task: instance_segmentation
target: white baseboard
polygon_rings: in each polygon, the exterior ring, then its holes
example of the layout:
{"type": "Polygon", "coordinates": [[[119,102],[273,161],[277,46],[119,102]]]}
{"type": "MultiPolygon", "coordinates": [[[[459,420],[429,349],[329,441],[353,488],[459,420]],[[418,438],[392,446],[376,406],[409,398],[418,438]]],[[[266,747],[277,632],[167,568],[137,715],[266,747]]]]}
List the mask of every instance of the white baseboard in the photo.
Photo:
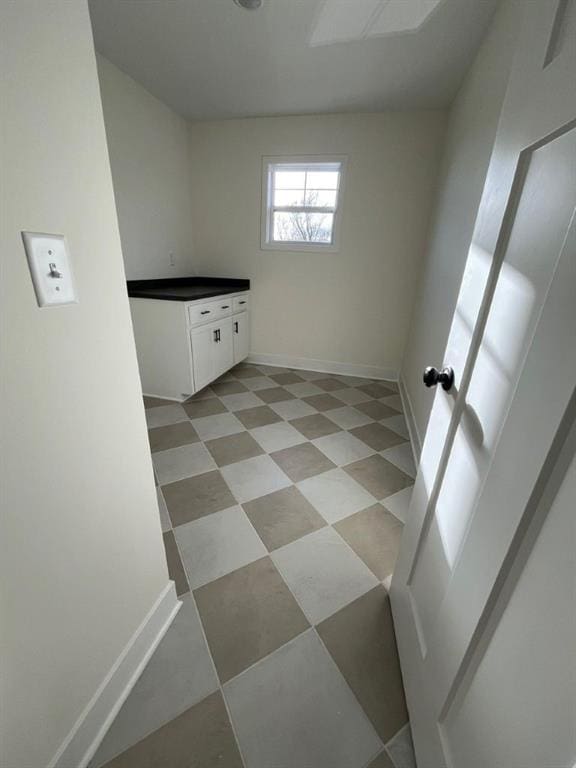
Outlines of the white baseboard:
{"type": "Polygon", "coordinates": [[[161,593],[149,612],[120,654],[66,738],[49,764],[48,768],[85,768],[93,756],[125,700],[134,686],[150,658],[181,606],[181,602],[177,599],[174,582],[170,581],[161,593]]]}
{"type": "Polygon", "coordinates": [[[403,378],[401,375],[398,383],[399,387],[399,391],[402,402],[404,414],[408,429],[413,453],[416,466],[420,465],[419,464],[422,447],[422,440],[415,421],[413,407],[403,378]]]}
{"type": "Polygon", "coordinates": [[[336,374],[354,376],[361,378],[377,379],[391,381],[398,381],[398,371],[393,367],[383,367],[358,364],[337,362],[272,354],[251,353],[247,359],[248,363],[258,364],[336,374]]]}

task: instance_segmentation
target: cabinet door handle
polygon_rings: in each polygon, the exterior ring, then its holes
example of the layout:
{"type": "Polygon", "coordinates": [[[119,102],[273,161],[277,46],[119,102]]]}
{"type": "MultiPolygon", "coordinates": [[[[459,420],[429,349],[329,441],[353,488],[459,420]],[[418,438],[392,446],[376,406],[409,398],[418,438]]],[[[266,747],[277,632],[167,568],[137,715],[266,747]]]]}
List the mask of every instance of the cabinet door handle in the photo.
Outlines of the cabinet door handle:
{"type": "Polygon", "coordinates": [[[236,334],[240,333],[239,332],[239,325],[237,321],[234,324],[234,329],[236,334]]]}
{"type": "Polygon", "coordinates": [[[215,342],[219,342],[219,330],[214,330],[214,340],[215,342]]]}
{"type": "Polygon", "coordinates": [[[210,313],[210,310],[205,310],[200,312],[201,315],[205,315],[210,313]]]}

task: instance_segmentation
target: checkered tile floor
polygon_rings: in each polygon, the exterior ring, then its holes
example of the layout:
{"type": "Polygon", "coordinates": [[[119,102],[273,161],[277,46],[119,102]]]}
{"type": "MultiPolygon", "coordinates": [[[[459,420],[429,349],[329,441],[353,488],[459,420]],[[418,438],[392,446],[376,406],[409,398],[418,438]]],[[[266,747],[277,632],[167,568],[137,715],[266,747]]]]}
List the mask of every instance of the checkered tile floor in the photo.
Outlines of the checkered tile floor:
{"type": "Polygon", "coordinates": [[[399,395],[395,384],[320,373],[242,364],[181,405],[154,398],[144,398],[168,567],[184,605],[108,733],[91,765],[117,768],[406,768],[415,765],[387,593],[415,472],[399,395]]]}

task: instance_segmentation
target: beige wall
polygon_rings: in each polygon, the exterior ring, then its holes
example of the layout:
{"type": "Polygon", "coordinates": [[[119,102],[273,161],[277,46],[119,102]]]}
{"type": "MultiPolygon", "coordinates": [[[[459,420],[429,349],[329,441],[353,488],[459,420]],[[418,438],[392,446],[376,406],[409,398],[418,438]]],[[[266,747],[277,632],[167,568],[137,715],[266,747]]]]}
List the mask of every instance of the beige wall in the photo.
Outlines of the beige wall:
{"type": "Polygon", "coordinates": [[[162,103],[106,59],[98,55],[98,69],[108,144],[126,274],[129,279],[166,277],[190,275],[193,267],[193,243],[187,127],[186,121],[162,103]],[[174,255],[175,266],[170,265],[170,253],[174,255]]]}
{"type": "Polygon", "coordinates": [[[195,123],[190,129],[193,212],[197,269],[200,274],[251,278],[253,287],[252,352],[366,365],[398,371],[404,348],[416,282],[423,252],[445,127],[444,112],[392,113],[268,118],[195,123]],[[260,250],[260,239],[262,155],[343,154],[349,156],[344,192],[340,252],[327,254],[260,250]]]}
{"type": "Polygon", "coordinates": [[[3,94],[1,203],[2,307],[2,510],[0,540],[0,587],[2,591],[2,644],[0,764],[12,768],[39,768],[48,764],[119,654],[168,582],[130,320],[87,3],[64,0],[24,0],[2,4],[2,52],[3,94]],[[38,309],[20,235],[21,230],[55,232],[67,235],[79,299],[78,305],[38,309]]]}
{"type": "Polygon", "coordinates": [[[443,356],[476,218],[508,79],[522,4],[519,0],[505,0],[495,17],[485,40],[451,110],[437,206],[424,261],[402,368],[402,377],[411,406],[417,431],[421,440],[425,433],[435,390],[427,390],[422,383],[422,371],[426,365],[450,364],[443,356]]]}

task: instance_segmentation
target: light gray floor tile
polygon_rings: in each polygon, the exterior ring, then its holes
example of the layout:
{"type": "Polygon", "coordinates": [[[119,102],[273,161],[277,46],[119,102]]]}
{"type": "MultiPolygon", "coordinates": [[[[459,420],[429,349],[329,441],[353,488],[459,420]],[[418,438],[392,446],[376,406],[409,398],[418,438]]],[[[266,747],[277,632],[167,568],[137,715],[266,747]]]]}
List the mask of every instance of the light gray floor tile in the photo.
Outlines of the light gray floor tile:
{"type": "Polygon", "coordinates": [[[325,519],[328,523],[333,523],[350,515],[373,505],[377,501],[373,496],[341,469],[337,468],[320,474],[302,481],[296,484],[300,491],[325,519]]]}
{"type": "Polygon", "coordinates": [[[320,394],[324,391],[311,382],[307,381],[285,385],[285,389],[286,389],[295,396],[299,398],[313,395],[320,394]]]}
{"type": "Polygon", "coordinates": [[[335,397],[348,405],[354,405],[371,400],[371,397],[360,390],[352,387],[350,387],[334,392],[334,397],[335,397]]]}
{"type": "Polygon", "coordinates": [[[251,392],[243,392],[245,393],[231,394],[220,397],[222,401],[231,412],[240,411],[249,408],[261,406],[261,400],[251,392]]]}
{"type": "Polygon", "coordinates": [[[265,376],[253,377],[255,378],[244,379],[243,383],[245,387],[252,391],[257,391],[263,389],[275,387],[276,383],[271,379],[265,376]]]}
{"type": "Polygon", "coordinates": [[[149,409],[145,411],[147,425],[149,429],[168,425],[187,420],[189,419],[183,407],[177,404],[162,406],[149,409]]]}
{"type": "Polygon", "coordinates": [[[383,499],[382,504],[398,519],[402,522],[406,523],[413,490],[413,486],[410,486],[398,492],[383,499]]]}
{"type": "Polygon", "coordinates": [[[242,461],[222,468],[221,472],[225,480],[238,502],[243,503],[290,485],[291,481],[275,462],[269,456],[264,455],[242,461]]]}
{"type": "Polygon", "coordinates": [[[401,414],[399,414],[382,420],[382,424],[388,428],[391,429],[408,440],[410,436],[406,422],[404,416],[401,414]]]}
{"type": "Polygon", "coordinates": [[[386,748],[395,768],[417,768],[412,739],[410,725],[407,724],[387,743],[386,748]]]}
{"type": "Polygon", "coordinates": [[[400,412],[403,410],[402,406],[402,402],[401,398],[399,394],[395,394],[390,396],[382,398],[383,403],[400,412]]]}
{"type": "Polygon", "coordinates": [[[160,487],[156,487],[157,494],[159,513],[161,528],[163,532],[170,530],[172,526],[162,491],[160,487]]]}
{"type": "Polygon", "coordinates": [[[311,623],[318,623],[378,584],[376,577],[331,527],[327,527],[306,536],[271,553],[272,559],[311,623]]]}
{"type": "Polygon", "coordinates": [[[120,711],[95,756],[93,766],[100,766],[170,720],[218,689],[219,683],[206,644],[195,605],[191,595],[183,597],[181,608],[120,711]]]}
{"type": "Polygon", "coordinates": [[[351,428],[362,426],[371,422],[371,418],[350,406],[344,407],[330,410],[326,414],[327,417],[343,429],[353,429],[351,428]]]}
{"type": "Polygon", "coordinates": [[[340,466],[347,464],[366,457],[374,453],[374,450],[362,441],[345,431],[341,432],[316,439],[312,441],[331,461],[340,466]]]}
{"type": "Polygon", "coordinates": [[[286,420],[290,420],[304,416],[315,414],[317,412],[311,406],[299,399],[293,399],[295,400],[283,401],[270,404],[270,407],[281,417],[286,420]]]}
{"type": "Polygon", "coordinates": [[[314,632],[308,631],[272,654],[225,685],[224,690],[243,755],[249,768],[329,768],[362,768],[381,750],[381,743],[331,658],[314,632]]]}
{"type": "Polygon", "coordinates": [[[414,478],[416,475],[416,468],[410,442],[406,442],[387,449],[381,452],[381,455],[411,477],[414,478]]]}
{"type": "Polygon", "coordinates": [[[277,423],[255,428],[249,431],[254,438],[262,447],[268,453],[297,445],[306,441],[303,435],[290,424],[283,421],[277,423]]]}
{"type": "Polygon", "coordinates": [[[193,420],[193,425],[200,437],[204,441],[237,433],[243,431],[244,427],[234,414],[226,412],[227,413],[218,414],[204,417],[193,420]]]}
{"type": "Polygon", "coordinates": [[[191,589],[195,589],[267,554],[266,549],[241,507],[234,507],[210,515],[178,527],[174,532],[191,589]]]}
{"type": "Polygon", "coordinates": [[[204,473],[216,468],[214,460],[203,444],[199,442],[155,453],[152,456],[155,471],[159,481],[160,485],[171,483],[185,478],[204,473]]]}

